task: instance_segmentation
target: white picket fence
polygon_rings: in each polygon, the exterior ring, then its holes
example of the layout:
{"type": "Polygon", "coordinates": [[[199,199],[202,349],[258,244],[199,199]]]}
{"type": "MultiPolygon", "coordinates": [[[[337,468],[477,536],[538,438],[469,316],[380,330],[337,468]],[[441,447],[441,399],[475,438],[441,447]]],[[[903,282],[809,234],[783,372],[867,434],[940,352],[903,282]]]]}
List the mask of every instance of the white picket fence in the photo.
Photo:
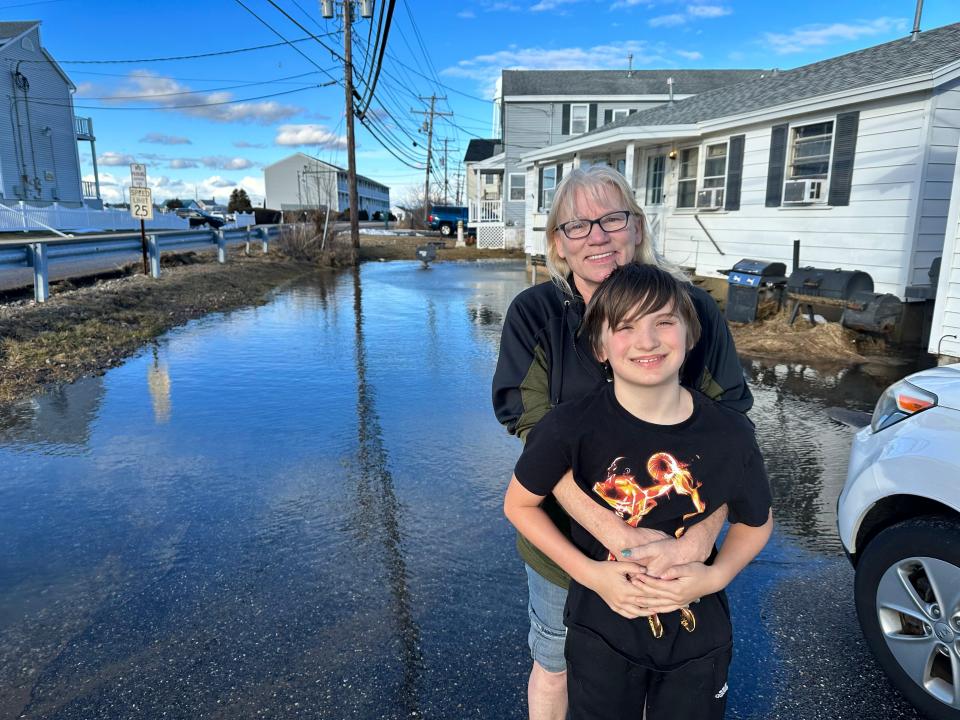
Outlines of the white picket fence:
{"type": "MultiPolygon", "coordinates": [[[[39,207],[20,202],[12,206],[0,204],[0,232],[46,230],[52,228],[58,230],[87,231],[98,231],[139,230],[139,222],[132,217],[127,209],[108,209],[76,208],[62,207],[57,203],[39,207]]],[[[164,213],[155,212],[153,220],[145,221],[146,228],[151,230],[162,229],[181,230],[190,228],[189,220],[178,216],[174,212],[164,213]]],[[[235,213],[235,222],[225,225],[223,229],[251,226],[255,224],[253,214],[235,213]]]]}

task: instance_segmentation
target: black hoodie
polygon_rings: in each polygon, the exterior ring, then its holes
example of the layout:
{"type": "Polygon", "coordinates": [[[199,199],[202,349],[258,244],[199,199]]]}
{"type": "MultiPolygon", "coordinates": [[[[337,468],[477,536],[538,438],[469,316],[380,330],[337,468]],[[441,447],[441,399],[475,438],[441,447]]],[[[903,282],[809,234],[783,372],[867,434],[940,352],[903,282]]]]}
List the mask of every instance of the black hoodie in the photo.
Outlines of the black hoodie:
{"type": "MultiPolygon", "coordinates": [[[[582,297],[576,291],[572,297],[550,281],[526,289],[513,300],[505,317],[498,360],[492,388],[494,413],[510,433],[524,439],[531,428],[554,406],[583,397],[607,382],[604,368],[595,358],[586,339],[577,337],[585,307],[582,297]]],[[[681,372],[681,384],[698,390],[722,404],[743,413],[749,412],[753,402],[728,327],[714,300],[702,289],[692,285],[691,295],[701,326],[700,340],[688,354],[681,372]]],[[[547,579],[565,587],[569,580],[564,572],[524,538],[518,535],[518,548],[523,559],[547,579]]],[[[543,507],[562,531],[569,536],[569,520],[550,495],[545,499],[543,507]]]]}

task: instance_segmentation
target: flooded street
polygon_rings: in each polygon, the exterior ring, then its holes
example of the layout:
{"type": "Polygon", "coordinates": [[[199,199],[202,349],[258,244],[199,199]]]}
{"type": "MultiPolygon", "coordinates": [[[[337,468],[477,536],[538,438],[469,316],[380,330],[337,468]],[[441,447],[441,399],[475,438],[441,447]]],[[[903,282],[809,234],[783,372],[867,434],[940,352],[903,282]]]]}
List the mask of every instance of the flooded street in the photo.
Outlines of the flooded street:
{"type": "MultiPolygon", "coordinates": [[[[526,591],[511,528],[501,514],[502,494],[521,445],[498,426],[490,407],[490,387],[504,309],[526,284],[522,262],[443,262],[425,270],[410,262],[366,263],[359,270],[321,276],[281,289],[266,306],[203,318],[176,330],[121,367],[0,413],[0,718],[525,718],[526,591]]],[[[844,478],[852,431],[830,421],[823,410],[833,405],[869,411],[883,388],[896,377],[744,361],[756,402],[752,412],[773,486],[777,530],[769,546],[729,589],[737,636],[728,718],[911,718],[915,716],[889,687],[860,638],[853,609],[852,576],[835,531],[835,506],[844,478]]]]}

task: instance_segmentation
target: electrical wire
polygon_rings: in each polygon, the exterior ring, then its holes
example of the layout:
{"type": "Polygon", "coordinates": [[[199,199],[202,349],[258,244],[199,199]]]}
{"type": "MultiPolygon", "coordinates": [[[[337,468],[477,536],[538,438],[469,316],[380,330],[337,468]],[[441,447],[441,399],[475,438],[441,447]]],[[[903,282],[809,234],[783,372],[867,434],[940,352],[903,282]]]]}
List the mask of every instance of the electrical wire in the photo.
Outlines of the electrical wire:
{"type": "Polygon", "coordinates": [[[31,98],[32,101],[42,105],[54,107],[71,107],[83,109],[108,110],[172,110],[198,108],[228,105],[260,100],[302,92],[312,89],[329,86],[336,83],[329,82],[308,87],[289,90],[247,98],[207,103],[176,105],[138,106],[122,106],[100,105],[91,106],[83,105],[75,105],[67,103],[59,103],[31,98]]]}
{"type": "MultiPolygon", "coordinates": [[[[91,100],[110,101],[136,99],[143,99],[212,93],[260,85],[277,83],[283,81],[317,74],[317,70],[305,73],[268,80],[251,82],[200,90],[192,90],[168,93],[158,93],[143,95],[86,96],[78,95],[77,98],[83,100],[91,100]]],[[[303,88],[317,87],[317,84],[305,83],[299,83],[303,88]]],[[[52,98],[40,98],[44,99],[54,99],[52,98]]]]}

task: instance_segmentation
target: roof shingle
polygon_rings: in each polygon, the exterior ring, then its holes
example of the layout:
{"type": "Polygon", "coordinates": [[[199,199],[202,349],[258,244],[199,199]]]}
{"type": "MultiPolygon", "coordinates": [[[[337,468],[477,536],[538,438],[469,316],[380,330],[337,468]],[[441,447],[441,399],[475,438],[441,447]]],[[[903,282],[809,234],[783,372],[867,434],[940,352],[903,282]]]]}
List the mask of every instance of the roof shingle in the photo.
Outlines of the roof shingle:
{"type": "Polygon", "coordinates": [[[624,70],[502,70],[502,92],[505,97],[523,95],[665,95],[669,93],[668,79],[673,78],[673,94],[684,95],[700,93],[754,78],[767,71],[746,69],[730,70],[635,70],[631,72],[624,70]]]}

